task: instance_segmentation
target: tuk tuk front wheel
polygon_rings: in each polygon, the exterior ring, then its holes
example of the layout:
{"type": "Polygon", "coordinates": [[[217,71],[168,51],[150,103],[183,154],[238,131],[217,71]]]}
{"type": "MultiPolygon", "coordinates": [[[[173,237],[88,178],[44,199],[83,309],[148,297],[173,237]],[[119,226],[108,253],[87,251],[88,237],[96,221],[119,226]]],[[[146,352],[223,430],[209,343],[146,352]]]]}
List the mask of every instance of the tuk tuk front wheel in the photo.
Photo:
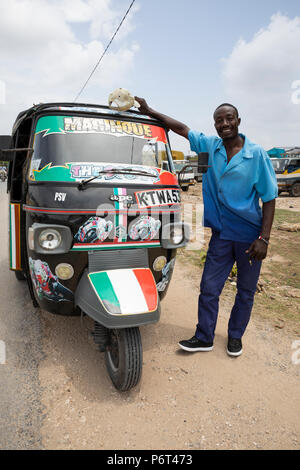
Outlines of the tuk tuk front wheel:
{"type": "Polygon", "coordinates": [[[114,386],[120,391],[127,391],[137,385],[141,377],[142,365],[142,346],[140,332],[138,327],[133,328],[117,329],[109,330],[109,339],[105,354],[105,360],[107,369],[114,386]]]}

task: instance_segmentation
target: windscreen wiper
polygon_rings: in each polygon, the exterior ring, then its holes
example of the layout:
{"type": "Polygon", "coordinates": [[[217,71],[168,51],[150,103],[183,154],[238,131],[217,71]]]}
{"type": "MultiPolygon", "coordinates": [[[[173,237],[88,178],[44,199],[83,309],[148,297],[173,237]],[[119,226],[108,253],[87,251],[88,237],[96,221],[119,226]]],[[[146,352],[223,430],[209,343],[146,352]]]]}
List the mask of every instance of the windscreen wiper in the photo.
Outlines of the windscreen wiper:
{"type": "Polygon", "coordinates": [[[135,170],[129,168],[127,169],[115,169],[105,170],[98,172],[98,174],[88,179],[83,180],[79,183],[78,188],[79,190],[83,190],[86,185],[90,183],[92,181],[96,179],[102,174],[126,174],[142,176],[155,177],[153,174],[145,171],[141,171],[135,170]]]}

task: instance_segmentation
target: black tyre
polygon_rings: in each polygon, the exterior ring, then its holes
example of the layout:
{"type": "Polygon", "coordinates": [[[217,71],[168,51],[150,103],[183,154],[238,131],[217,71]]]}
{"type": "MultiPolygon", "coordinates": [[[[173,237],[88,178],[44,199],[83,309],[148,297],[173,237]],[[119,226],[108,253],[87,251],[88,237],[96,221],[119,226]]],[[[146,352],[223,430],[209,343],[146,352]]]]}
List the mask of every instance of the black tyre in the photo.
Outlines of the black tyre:
{"type": "Polygon", "coordinates": [[[293,197],[300,197],[300,182],[295,182],[292,186],[290,191],[290,195],[293,197]]]}
{"type": "Polygon", "coordinates": [[[181,191],[187,192],[189,188],[189,186],[185,186],[181,188],[183,190],[181,191]]]}
{"type": "Polygon", "coordinates": [[[105,354],[105,361],[108,372],[113,383],[117,390],[122,391],[127,391],[137,385],[141,377],[142,365],[142,346],[139,328],[135,327],[136,328],[117,329],[109,330],[109,339],[105,354]]]}
{"type": "Polygon", "coordinates": [[[22,271],[15,271],[15,275],[17,280],[21,281],[26,280],[26,278],[22,271]]]}

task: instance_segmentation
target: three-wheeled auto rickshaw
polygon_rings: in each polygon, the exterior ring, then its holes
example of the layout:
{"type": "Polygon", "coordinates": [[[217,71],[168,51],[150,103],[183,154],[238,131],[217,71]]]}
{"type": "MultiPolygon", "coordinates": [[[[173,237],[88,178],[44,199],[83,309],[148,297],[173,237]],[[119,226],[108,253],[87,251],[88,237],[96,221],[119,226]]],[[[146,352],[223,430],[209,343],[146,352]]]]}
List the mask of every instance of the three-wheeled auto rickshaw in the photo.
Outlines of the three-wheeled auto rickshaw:
{"type": "Polygon", "coordinates": [[[105,354],[107,368],[113,383],[118,390],[127,391],[139,382],[142,366],[142,350],[139,326],[157,322],[160,317],[160,303],[167,292],[175,262],[176,249],[187,244],[189,228],[181,220],[180,189],[172,159],[167,131],[161,123],[134,111],[119,112],[100,105],[65,103],[38,104],[18,115],[11,136],[1,136],[2,159],[10,160],[8,179],[9,207],[10,270],[14,270],[18,280],[26,279],[34,306],[61,315],[86,315],[92,318],[95,324],[93,335],[96,343],[105,354]],[[167,168],[163,170],[162,151],[167,155],[167,168]]]}

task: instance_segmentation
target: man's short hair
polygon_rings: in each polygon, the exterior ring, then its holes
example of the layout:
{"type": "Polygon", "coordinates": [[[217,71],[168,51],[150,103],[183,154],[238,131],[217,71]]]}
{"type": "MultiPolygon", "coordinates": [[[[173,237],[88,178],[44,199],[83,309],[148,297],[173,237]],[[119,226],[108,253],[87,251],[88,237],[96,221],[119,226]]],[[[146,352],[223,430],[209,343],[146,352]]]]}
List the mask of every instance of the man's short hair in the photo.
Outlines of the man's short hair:
{"type": "Polygon", "coordinates": [[[236,112],[238,119],[239,117],[239,113],[237,108],[233,105],[229,103],[224,103],[220,105],[216,108],[216,109],[214,113],[215,116],[216,111],[220,108],[226,106],[232,107],[236,112]]]}

